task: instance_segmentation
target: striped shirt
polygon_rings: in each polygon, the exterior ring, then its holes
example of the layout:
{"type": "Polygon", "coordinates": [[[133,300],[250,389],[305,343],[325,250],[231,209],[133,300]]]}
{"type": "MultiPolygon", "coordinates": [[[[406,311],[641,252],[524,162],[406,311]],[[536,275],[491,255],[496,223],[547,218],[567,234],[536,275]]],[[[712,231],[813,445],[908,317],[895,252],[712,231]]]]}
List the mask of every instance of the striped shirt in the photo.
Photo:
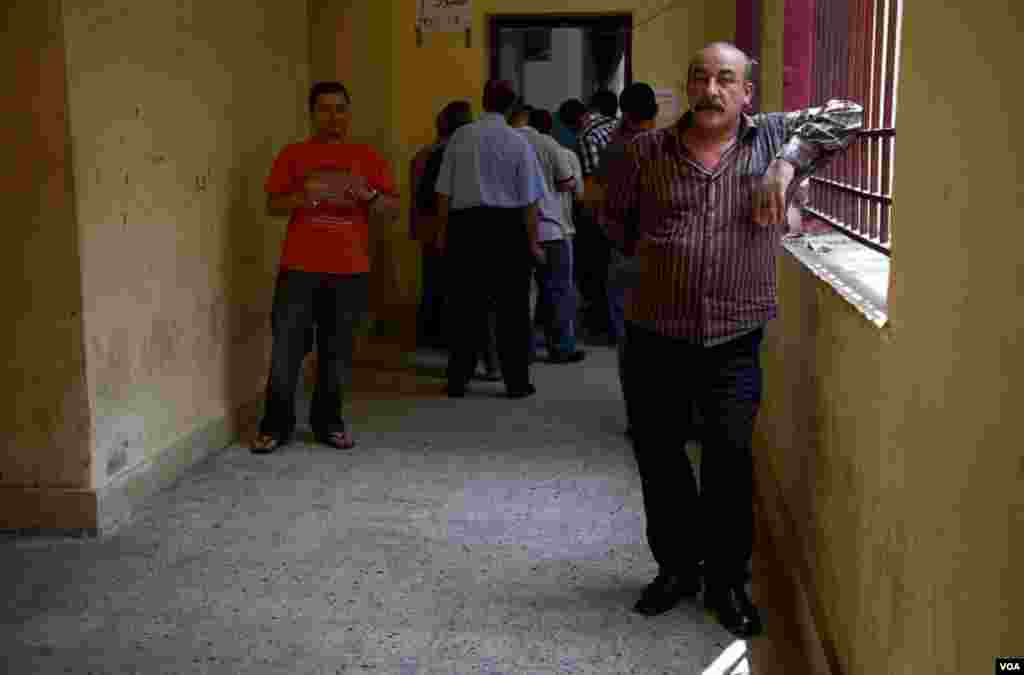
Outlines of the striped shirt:
{"type": "Polygon", "coordinates": [[[764,227],[753,223],[752,195],[774,157],[789,160],[797,169],[789,190],[791,195],[801,181],[853,141],[862,124],[862,107],[855,103],[831,100],[825,106],[788,113],[773,113],[742,117],[737,143],[727,150],[712,172],[693,159],[680,138],[691,118],[688,112],[676,125],[638,135],[627,145],[625,158],[616,164],[609,179],[604,223],[611,238],[629,255],[636,253],[639,267],[636,286],[629,292],[625,318],[660,334],[707,346],[723,343],[763,326],[777,314],[775,256],[787,224],[764,227]]]}
{"type": "Polygon", "coordinates": [[[436,192],[449,196],[451,210],[461,210],[475,207],[522,208],[535,204],[545,196],[547,190],[542,169],[534,149],[524,137],[508,125],[503,114],[486,113],[477,121],[459,128],[452,136],[447,146],[436,186],[436,192]]]}
{"type": "Polygon", "coordinates": [[[598,115],[593,115],[580,132],[578,143],[579,149],[579,155],[584,176],[589,176],[596,172],[599,166],[601,152],[610,140],[613,132],[620,122],[617,118],[598,115]]]}

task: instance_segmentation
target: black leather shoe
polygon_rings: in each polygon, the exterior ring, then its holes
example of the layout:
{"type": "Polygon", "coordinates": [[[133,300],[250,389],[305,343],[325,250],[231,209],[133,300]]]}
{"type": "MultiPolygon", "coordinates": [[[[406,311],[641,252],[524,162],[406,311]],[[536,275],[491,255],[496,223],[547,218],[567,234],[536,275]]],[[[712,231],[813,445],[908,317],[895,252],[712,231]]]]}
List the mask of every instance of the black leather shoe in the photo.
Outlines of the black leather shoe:
{"type": "Polygon", "coordinates": [[[669,611],[685,599],[692,599],[696,597],[700,589],[699,579],[689,576],[666,574],[659,574],[651,584],[646,587],[640,599],[633,608],[635,612],[648,616],[655,616],[669,611]]]}
{"type": "Polygon", "coordinates": [[[507,397],[511,399],[522,399],[533,395],[536,393],[536,389],[532,384],[522,389],[511,389],[507,391],[507,397]]]}
{"type": "Polygon", "coordinates": [[[712,589],[705,593],[705,608],[712,613],[723,627],[738,638],[750,638],[761,634],[763,630],[763,625],[758,611],[742,586],[736,586],[723,590],[712,589]]]}

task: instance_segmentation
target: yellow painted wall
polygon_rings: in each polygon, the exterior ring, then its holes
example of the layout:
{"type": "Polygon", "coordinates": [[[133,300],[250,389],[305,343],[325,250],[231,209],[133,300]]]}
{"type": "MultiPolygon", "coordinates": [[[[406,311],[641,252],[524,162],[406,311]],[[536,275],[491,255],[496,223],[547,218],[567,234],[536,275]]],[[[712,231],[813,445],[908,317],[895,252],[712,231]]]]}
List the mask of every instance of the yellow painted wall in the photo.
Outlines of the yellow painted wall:
{"type": "Polygon", "coordinates": [[[91,484],[97,490],[125,476],[173,444],[261,396],[268,361],[270,302],[284,221],[265,216],[263,184],[276,151],[307,134],[306,98],[309,76],[309,28],[305,4],[270,0],[248,3],[210,3],[197,0],[151,3],[112,0],[101,2],[64,1],[69,88],[89,381],[95,430],[91,484]]]}
{"type": "MultiPolygon", "coordinates": [[[[352,94],[352,141],[370,144],[383,154],[391,164],[404,196],[407,169],[403,162],[405,154],[396,131],[405,112],[399,102],[396,70],[399,58],[396,45],[400,31],[396,3],[352,0],[312,0],[310,4],[312,80],[341,80],[352,94]]],[[[414,259],[415,248],[406,235],[408,224],[404,217],[395,223],[378,225],[372,230],[371,255],[370,321],[378,330],[383,322],[400,323],[417,300],[409,296],[416,274],[407,261],[414,259]]]]}
{"type": "MultiPolygon", "coordinates": [[[[635,26],[633,70],[635,79],[658,87],[676,87],[680,94],[689,57],[703,44],[714,39],[733,39],[735,31],[735,3],[706,3],[698,1],[654,2],[647,0],[562,0],[558,2],[535,0],[487,0],[475,2],[471,46],[466,48],[464,34],[426,34],[422,47],[417,47],[415,35],[416,4],[412,2],[359,2],[352,0],[314,0],[312,4],[312,70],[315,79],[335,77],[351,84],[355,100],[353,136],[375,144],[392,160],[408,208],[408,165],[418,148],[433,141],[435,116],[450,100],[469,99],[476,114],[480,114],[482,89],[489,72],[488,16],[504,14],[566,14],[633,13],[635,26]],[[338,35],[337,47],[330,41],[338,35]]],[[[380,232],[375,245],[373,311],[403,324],[406,337],[411,333],[419,290],[418,247],[407,239],[408,225],[405,215],[386,232],[380,232]]]]}
{"type": "MultiPolygon", "coordinates": [[[[1024,627],[1024,554],[1024,458],[1017,417],[1024,401],[1024,312],[1020,312],[1024,281],[1021,181],[1022,142],[1012,125],[1024,99],[1012,76],[1012,48],[1024,25],[1021,8],[1010,2],[980,3],[961,9],[918,0],[906,0],[897,126],[894,241],[889,326],[879,331],[787,254],[779,261],[781,317],[771,328],[765,351],[766,399],[758,430],[759,481],[780,495],[766,521],[787,520],[794,533],[784,546],[788,560],[806,562],[811,605],[825,646],[843,675],[990,673],[995,656],[1019,654],[1024,627]]],[[[781,102],[781,42],[765,37],[766,105],[781,102]]],[[[771,0],[764,9],[770,23],[781,14],[781,0],[771,0]]],[[[785,672],[765,663],[762,672],[785,672]]]]}
{"type": "Polygon", "coordinates": [[[29,3],[8,3],[0,12],[3,39],[0,44],[0,171],[4,181],[5,261],[0,267],[0,287],[4,288],[5,328],[0,337],[0,351],[4,352],[0,408],[3,450],[0,459],[0,527],[23,527],[40,525],[19,520],[8,500],[26,488],[75,489],[90,486],[90,425],[84,361],[79,249],[74,208],[71,157],[66,113],[65,56],[61,27],[60,2],[52,0],[29,3]]]}

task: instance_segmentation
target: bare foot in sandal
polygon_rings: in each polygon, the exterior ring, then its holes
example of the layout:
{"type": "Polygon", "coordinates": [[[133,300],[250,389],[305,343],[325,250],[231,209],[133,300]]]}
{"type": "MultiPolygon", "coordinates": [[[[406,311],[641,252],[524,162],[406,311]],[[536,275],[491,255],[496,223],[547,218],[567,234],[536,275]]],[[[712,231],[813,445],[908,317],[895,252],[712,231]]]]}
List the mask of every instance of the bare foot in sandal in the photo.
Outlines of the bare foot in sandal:
{"type": "Polygon", "coordinates": [[[339,450],[349,450],[356,446],[354,439],[349,431],[337,431],[331,433],[319,436],[319,440],[323,443],[339,450]]]}
{"type": "Polygon", "coordinates": [[[270,454],[286,444],[286,440],[272,435],[264,434],[259,434],[250,445],[250,451],[254,454],[270,454]]]}

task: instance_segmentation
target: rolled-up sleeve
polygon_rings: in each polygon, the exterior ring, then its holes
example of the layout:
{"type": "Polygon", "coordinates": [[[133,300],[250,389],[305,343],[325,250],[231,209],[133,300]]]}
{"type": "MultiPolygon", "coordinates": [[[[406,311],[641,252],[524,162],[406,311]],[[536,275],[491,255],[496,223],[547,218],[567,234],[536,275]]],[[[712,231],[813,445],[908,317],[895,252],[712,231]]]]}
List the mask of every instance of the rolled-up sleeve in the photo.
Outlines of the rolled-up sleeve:
{"type": "Polygon", "coordinates": [[[606,168],[606,196],[598,216],[599,222],[614,245],[628,256],[633,256],[639,235],[638,224],[638,216],[636,212],[639,181],[640,164],[635,144],[630,142],[624,148],[622,154],[617,156],[606,168]]]}
{"type": "Polygon", "coordinates": [[[777,156],[792,163],[796,169],[796,176],[808,176],[827,162],[833,155],[849,146],[856,138],[863,125],[863,107],[856,102],[834,99],[821,106],[783,113],[786,141],[777,156]]]}

